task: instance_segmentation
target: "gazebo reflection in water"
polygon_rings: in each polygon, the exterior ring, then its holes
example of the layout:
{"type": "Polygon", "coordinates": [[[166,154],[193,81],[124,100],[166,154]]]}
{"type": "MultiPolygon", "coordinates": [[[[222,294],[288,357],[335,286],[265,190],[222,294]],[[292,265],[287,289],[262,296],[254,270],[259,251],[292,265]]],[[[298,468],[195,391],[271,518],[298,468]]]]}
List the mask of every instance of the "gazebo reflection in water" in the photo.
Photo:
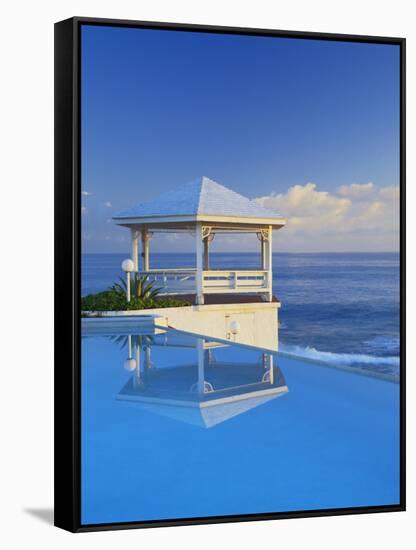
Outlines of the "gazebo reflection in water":
{"type": "Polygon", "coordinates": [[[127,334],[114,337],[128,349],[128,355],[123,367],[133,374],[118,394],[117,399],[136,404],[146,411],[202,427],[209,428],[250,410],[288,392],[288,388],[282,372],[276,363],[276,356],[272,353],[258,349],[250,349],[184,333],[169,330],[164,333],[149,335],[127,334]],[[155,350],[161,360],[161,366],[154,358],[155,350]]]}

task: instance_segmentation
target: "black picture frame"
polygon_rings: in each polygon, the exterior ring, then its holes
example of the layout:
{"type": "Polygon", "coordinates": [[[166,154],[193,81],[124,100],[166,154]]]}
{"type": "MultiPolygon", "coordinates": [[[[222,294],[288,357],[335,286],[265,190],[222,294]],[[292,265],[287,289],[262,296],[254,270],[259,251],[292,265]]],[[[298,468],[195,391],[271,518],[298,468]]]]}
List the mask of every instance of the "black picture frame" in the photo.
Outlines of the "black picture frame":
{"type": "Polygon", "coordinates": [[[55,526],[74,532],[216,523],[384,512],[404,511],[406,499],[405,424],[406,399],[405,314],[405,159],[405,118],[406,102],[405,79],[405,38],[399,38],[245,28],[78,17],[74,17],[55,24],[55,380],[55,526]],[[81,168],[80,163],[80,118],[81,114],[80,93],[80,27],[86,25],[129,27],[163,30],[297,38],[313,40],[344,41],[400,45],[400,193],[400,334],[401,338],[400,435],[400,487],[401,499],[398,505],[345,508],[280,513],[219,516],[151,521],[82,525],[80,518],[81,499],[80,484],[80,293],[80,222],[81,218],[80,193],[81,168]]]}

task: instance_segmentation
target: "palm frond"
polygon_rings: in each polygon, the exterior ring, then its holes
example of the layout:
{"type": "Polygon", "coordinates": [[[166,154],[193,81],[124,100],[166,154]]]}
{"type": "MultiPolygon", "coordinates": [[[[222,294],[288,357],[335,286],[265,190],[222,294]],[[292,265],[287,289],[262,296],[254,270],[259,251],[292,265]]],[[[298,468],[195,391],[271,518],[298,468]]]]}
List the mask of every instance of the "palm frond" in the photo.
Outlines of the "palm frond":
{"type": "MultiPolygon", "coordinates": [[[[147,275],[142,276],[137,271],[131,281],[130,291],[132,296],[139,299],[152,299],[156,297],[160,292],[161,288],[154,288],[155,281],[149,281],[149,276],[147,275]]],[[[127,284],[124,278],[120,277],[119,280],[121,282],[115,282],[109,289],[113,291],[119,293],[126,294],[127,290],[127,284]]]]}

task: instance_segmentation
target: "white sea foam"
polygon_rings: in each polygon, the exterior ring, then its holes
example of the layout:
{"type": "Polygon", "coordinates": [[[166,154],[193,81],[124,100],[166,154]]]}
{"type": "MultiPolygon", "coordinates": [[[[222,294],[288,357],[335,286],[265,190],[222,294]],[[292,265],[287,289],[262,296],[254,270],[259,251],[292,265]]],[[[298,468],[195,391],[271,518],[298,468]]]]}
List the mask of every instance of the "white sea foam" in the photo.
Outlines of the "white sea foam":
{"type": "Polygon", "coordinates": [[[380,357],[371,355],[351,353],[353,354],[341,353],[336,353],[318,350],[312,347],[303,347],[295,345],[290,345],[280,344],[279,349],[281,352],[322,362],[345,366],[352,365],[377,365],[381,366],[396,367],[398,368],[400,363],[400,358],[396,356],[380,357]]]}

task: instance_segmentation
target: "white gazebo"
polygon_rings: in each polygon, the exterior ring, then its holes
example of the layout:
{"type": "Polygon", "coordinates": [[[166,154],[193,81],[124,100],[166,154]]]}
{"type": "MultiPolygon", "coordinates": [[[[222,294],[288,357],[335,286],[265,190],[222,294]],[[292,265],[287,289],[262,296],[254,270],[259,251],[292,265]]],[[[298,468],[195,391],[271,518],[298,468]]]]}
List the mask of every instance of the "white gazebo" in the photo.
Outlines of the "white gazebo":
{"type": "Polygon", "coordinates": [[[268,301],[272,301],[272,230],[282,228],[287,221],[276,213],[206,177],[202,177],[191,183],[181,186],[154,199],[117,214],[112,218],[116,224],[131,229],[131,255],[135,271],[148,276],[150,280],[154,280],[164,294],[195,294],[197,304],[204,304],[204,294],[258,294],[268,301]],[[256,234],[260,242],[261,252],[261,265],[258,270],[218,270],[210,268],[209,255],[210,243],[216,234],[256,234]],[[196,267],[192,268],[151,269],[149,261],[149,240],[154,233],[190,233],[195,236],[196,267]],[[142,266],[139,265],[139,241],[141,241],[142,266]]]}

